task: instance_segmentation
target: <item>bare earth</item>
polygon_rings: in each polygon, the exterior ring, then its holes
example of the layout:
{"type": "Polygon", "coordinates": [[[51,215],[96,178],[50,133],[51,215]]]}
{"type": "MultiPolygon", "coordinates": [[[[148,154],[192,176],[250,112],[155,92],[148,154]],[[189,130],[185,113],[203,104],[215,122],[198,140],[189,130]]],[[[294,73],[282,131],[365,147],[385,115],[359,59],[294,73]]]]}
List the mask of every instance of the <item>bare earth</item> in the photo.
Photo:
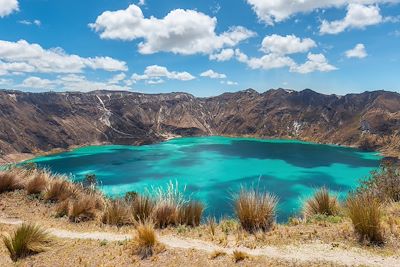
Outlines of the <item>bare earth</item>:
{"type": "MultiPolygon", "coordinates": [[[[400,266],[400,251],[394,244],[398,244],[398,239],[393,240],[384,248],[357,246],[352,239],[340,236],[351,236],[344,230],[346,223],[333,225],[333,234],[329,231],[331,227],[325,227],[320,225],[292,226],[279,226],[270,233],[270,237],[259,237],[255,239],[244,234],[233,233],[227,236],[224,242],[220,237],[210,238],[204,225],[193,229],[186,229],[174,228],[158,231],[158,239],[165,246],[165,250],[146,260],[141,260],[132,253],[129,242],[134,233],[132,225],[119,228],[103,225],[98,222],[88,222],[77,224],[71,223],[65,218],[55,218],[53,214],[53,207],[38,200],[29,198],[22,192],[16,191],[0,195],[0,233],[10,232],[23,222],[34,222],[46,228],[50,233],[56,237],[57,242],[51,250],[20,260],[17,266],[54,266],[54,259],[57,258],[59,266],[188,266],[230,266],[235,264],[232,257],[232,251],[237,250],[245,252],[252,257],[237,264],[244,266],[400,266]],[[320,232],[322,236],[308,238],[300,237],[304,234],[293,235],[294,231],[300,231],[307,232],[308,226],[320,232]],[[333,243],[331,235],[337,235],[338,239],[333,243]],[[217,250],[221,256],[212,256],[217,250]],[[342,233],[337,229],[342,229],[342,233]]],[[[0,266],[14,266],[2,241],[0,247],[0,266]]]]}

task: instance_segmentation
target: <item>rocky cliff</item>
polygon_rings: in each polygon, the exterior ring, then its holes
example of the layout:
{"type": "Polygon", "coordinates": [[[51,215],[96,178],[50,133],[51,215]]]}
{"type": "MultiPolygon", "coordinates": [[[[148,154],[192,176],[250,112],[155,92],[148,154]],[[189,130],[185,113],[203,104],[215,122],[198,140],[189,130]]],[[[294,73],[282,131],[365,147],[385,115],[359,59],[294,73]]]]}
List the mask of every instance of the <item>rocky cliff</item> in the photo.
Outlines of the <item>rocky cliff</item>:
{"type": "Polygon", "coordinates": [[[131,92],[97,91],[86,93],[73,92],[65,93],[33,93],[0,90],[0,157],[16,153],[32,153],[52,150],[58,148],[64,149],[78,145],[107,143],[114,144],[145,144],[163,140],[168,136],[220,135],[292,138],[318,142],[360,146],[366,149],[380,149],[388,155],[400,155],[400,94],[392,92],[378,91],[341,96],[320,94],[308,89],[299,92],[281,89],[271,90],[261,94],[251,89],[235,93],[226,93],[219,96],[207,98],[197,98],[189,94],[181,93],[159,94],[151,95],[131,92]]]}

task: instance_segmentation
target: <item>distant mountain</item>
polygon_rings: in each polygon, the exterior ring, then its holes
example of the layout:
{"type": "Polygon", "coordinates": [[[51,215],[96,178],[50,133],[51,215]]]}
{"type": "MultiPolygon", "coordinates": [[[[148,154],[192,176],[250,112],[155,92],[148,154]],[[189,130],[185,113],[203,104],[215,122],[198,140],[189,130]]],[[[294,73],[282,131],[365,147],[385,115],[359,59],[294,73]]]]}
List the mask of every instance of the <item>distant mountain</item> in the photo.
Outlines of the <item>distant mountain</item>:
{"type": "Polygon", "coordinates": [[[248,89],[235,93],[225,93],[216,97],[200,98],[184,93],[154,94],[155,95],[127,92],[97,91],[86,93],[75,92],[61,93],[31,93],[16,91],[0,91],[0,157],[14,153],[30,153],[48,151],[57,148],[67,149],[72,146],[92,144],[147,144],[163,140],[172,135],[187,136],[210,135],[253,136],[268,138],[293,138],[324,143],[331,143],[356,146],[360,146],[366,149],[380,149],[388,155],[400,155],[400,94],[392,92],[382,91],[367,92],[342,96],[320,94],[309,89],[298,92],[293,90],[273,89],[261,94],[254,90],[248,89]]]}

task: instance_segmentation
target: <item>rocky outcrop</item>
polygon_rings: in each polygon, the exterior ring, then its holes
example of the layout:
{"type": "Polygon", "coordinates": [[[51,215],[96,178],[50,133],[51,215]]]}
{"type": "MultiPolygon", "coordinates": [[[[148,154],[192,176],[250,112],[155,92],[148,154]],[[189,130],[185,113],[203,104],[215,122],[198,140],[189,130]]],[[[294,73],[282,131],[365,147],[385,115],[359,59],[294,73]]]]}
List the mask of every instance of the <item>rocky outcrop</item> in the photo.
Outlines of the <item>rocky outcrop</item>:
{"type": "Polygon", "coordinates": [[[0,91],[0,156],[15,153],[32,153],[51,150],[57,148],[66,149],[72,146],[91,144],[131,144],[135,145],[151,143],[163,140],[168,135],[190,136],[205,135],[220,135],[292,138],[318,142],[351,145],[370,143],[372,149],[381,149],[391,156],[400,150],[400,94],[392,92],[378,91],[341,96],[320,94],[308,89],[299,92],[285,89],[270,90],[261,94],[251,89],[234,93],[226,93],[219,96],[207,98],[197,98],[189,94],[183,93],[156,94],[152,95],[131,92],[97,91],[86,93],[73,92],[63,93],[48,92],[44,93],[32,93],[4,90],[0,91]]]}

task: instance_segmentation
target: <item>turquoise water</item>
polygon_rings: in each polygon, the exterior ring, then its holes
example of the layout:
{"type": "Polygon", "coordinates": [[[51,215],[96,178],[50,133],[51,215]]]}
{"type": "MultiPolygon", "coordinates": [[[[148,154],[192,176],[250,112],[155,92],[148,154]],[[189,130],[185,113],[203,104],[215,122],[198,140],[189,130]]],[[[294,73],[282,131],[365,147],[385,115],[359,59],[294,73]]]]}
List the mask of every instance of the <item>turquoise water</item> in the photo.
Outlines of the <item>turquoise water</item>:
{"type": "Polygon", "coordinates": [[[194,198],[204,201],[207,207],[205,214],[219,216],[233,214],[231,196],[242,186],[256,186],[276,194],[279,198],[278,220],[283,221],[300,210],[301,200],[312,193],[316,187],[326,186],[342,195],[357,186],[359,179],[368,175],[371,170],[379,166],[380,156],[376,153],[365,153],[354,149],[335,146],[314,144],[296,141],[280,140],[265,140],[242,138],[208,137],[174,139],[163,143],[136,147],[132,146],[94,146],[81,148],[68,152],[33,159],[40,167],[47,167],[58,173],[72,174],[76,180],[80,180],[87,174],[95,174],[100,182],[102,191],[109,196],[122,196],[129,191],[143,192],[152,186],[165,186],[170,180],[177,181],[182,187],[186,185],[187,191],[194,198]]]}

